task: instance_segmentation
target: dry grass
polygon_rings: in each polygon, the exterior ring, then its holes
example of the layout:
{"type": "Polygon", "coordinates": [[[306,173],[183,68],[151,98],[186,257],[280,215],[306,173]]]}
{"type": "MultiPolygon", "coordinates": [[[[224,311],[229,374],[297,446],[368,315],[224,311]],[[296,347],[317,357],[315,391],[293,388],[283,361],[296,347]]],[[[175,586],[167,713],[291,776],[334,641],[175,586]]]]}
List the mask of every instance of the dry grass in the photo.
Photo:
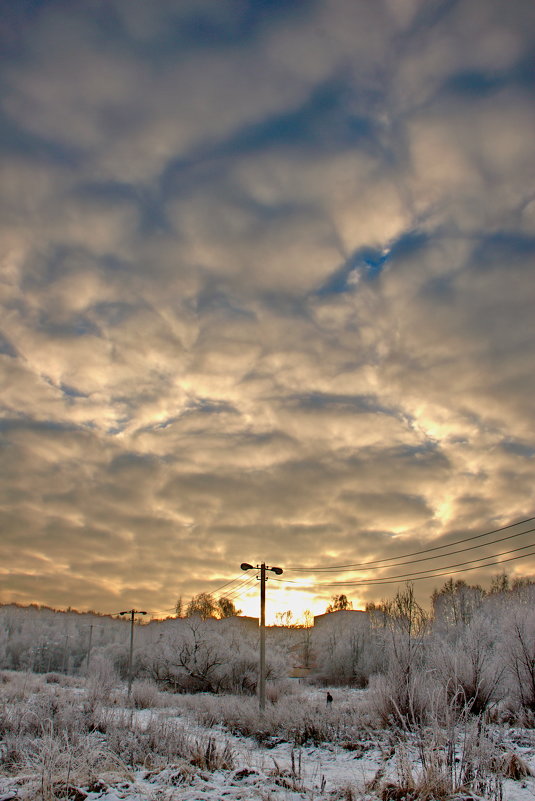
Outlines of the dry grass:
{"type": "MultiPolygon", "coordinates": [[[[305,785],[302,746],[326,745],[358,760],[375,751],[381,769],[363,790],[371,797],[385,801],[446,799],[457,793],[474,793],[498,801],[504,779],[521,781],[532,774],[528,766],[512,748],[504,749],[497,726],[489,727],[481,717],[442,714],[441,725],[383,730],[374,727],[363,693],[348,694],[336,704],[326,706],[320,693],[315,697],[294,692],[267,705],[264,715],[259,715],[256,699],[230,696],[169,696],[144,683],[134,685],[130,702],[123,689],[109,688],[99,696],[90,681],[76,686],[22,674],[0,678],[0,726],[2,731],[0,770],[5,777],[23,777],[18,798],[49,801],[66,794],[73,797],[77,788],[107,787],[115,781],[132,782],[140,769],[155,777],[168,775],[170,783],[193,783],[196,776],[242,768],[237,759],[237,746],[230,745],[230,734],[250,737],[267,749],[280,744],[291,744],[290,765],[270,759],[275,768],[265,777],[275,794],[285,791],[305,795],[313,791],[305,785]],[[229,732],[227,742],[221,730],[229,732]]],[[[314,800],[351,801],[361,797],[353,785],[327,791],[324,784],[314,790],[314,800]]]]}
{"type": "Polygon", "coordinates": [[[325,742],[343,744],[357,741],[362,745],[370,740],[371,734],[367,716],[362,704],[360,694],[353,694],[354,703],[340,704],[328,708],[321,694],[317,700],[311,703],[309,697],[295,692],[285,697],[278,697],[274,703],[268,703],[263,714],[259,716],[257,699],[240,697],[238,704],[235,696],[173,696],[173,706],[183,713],[192,715],[197,722],[206,727],[222,726],[231,733],[253,738],[260,744],[270,747],[287,741],[295,746],[318,745],[325,742]]]}

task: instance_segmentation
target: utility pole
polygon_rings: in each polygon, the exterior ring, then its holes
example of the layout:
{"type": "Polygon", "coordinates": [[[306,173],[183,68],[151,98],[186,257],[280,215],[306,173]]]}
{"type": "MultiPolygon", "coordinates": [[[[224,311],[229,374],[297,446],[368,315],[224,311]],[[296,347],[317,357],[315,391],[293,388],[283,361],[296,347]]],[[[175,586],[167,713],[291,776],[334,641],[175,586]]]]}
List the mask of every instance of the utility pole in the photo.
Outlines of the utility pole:
{"type": "MultiPolygon", "coordinates": [[[[266,658],[266,639],[265,618],[266,596],[266,571],[271,571],[278,575],[283,574],[283,569],[279,567],[269,567],[264,562],[255,567],[260,570],[260,643],[259,666],[259,708],[262,713],[265,709],[265,700],[266,658]]],[[[255,569],[253,566],[247,563],[241,563],[241,570],[255,569]]]]}
{"type": "Polygon", "coordinates": [[[68,653],[68,647],[69,635],[68,633],[64,635],[64,644],[62,662],[62,673],[66,674],[68,667],[68,661],[67,657],[68,653]]]}
{"type": "Polygon", "coordinates": [[[266,637],[265,624],[266,588],[266,567],[265,563],[261,563],[260,570],[260,652],[259,657],[260,661],[259,678],[259,707],[262,712],[265,708],[265,641],[266,637]]]}
{"type": "Polygon", "coordinates": [[[130,614],[131,618],[130,637],[129,659],[128,664],[128,693],[127,691],[128,698],[130,698],[132,685],[133,673],[133,653],[134,631],[134,618],[135,614],[146,615],[146,611],[132,609],[118,613],[121,615],[125,615],[130,614]]]}
{"type": "Polygon", "coordinates": [[[92,640],[93,624],[89,624],[89,633],[88,648],[86,660],[86,672],[88,676],[89,674],[89,670],[92,640]]]}
{"type": "Polygon", "coordinates": [[[51,643],[47,643],[48,657],[47,668],[47,672],[50,672],[52,659],[52,650],[51,643]]]}

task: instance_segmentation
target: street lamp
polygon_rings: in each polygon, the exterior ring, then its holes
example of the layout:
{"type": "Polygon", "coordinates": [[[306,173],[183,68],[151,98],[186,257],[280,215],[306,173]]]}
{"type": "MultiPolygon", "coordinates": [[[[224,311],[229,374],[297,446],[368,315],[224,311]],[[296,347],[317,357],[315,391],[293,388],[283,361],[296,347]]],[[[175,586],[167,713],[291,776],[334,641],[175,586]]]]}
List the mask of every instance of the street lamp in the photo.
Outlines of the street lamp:
{"type": "Polygon", "coordinates": [[[279,567],[270,567],[263,563],[255,567],[247,563],[242,563],[240,567],[245,571],[252,569],[260,569],[260,644],[259,667],[259,705],[260,711],[264,711],[265,707],[265,676],[266,672],[265,657],[265,616],[266,594],[265,586],[266,582],[266,571],[270,571],[278,575],[283,574],[283,569],[279,567]]]}
{"type": "Polygon", "coordinates": [[[134,618],[135,614],[146,615],[146,611],[141,611],[133,609],[125,611],[119,613],[121,616],[130,614],[131,618],[130,639],[129,659],[128,666],[128,693],[127,691],[128,698],[130,698],[132,685],[133,671],[133,649],[134,627],[134,618]]]}

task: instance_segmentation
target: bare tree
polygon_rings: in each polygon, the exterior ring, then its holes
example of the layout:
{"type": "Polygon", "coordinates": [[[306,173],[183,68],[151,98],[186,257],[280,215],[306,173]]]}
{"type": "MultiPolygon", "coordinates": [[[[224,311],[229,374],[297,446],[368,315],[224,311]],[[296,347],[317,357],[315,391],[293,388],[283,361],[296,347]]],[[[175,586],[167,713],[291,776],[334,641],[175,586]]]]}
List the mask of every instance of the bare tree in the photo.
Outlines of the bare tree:
{"type": "Polygon", "coordinates": [[[184,617],[184,605],[183,601],[182,596],[179,596],[175,604],[175,617],[180,618],[184,617]]]}
{"type": "MultiPolygon", "coordinates": [[[[392,600],[382,602],[380,610],[382,625],[375,628],[376,635],[383,638],[387,660],[382,688],[382,697],[383,714],[386,718],[393,717],[404,725],[411,725],[424,718],[426,713],[425,702],[421,691],[422,685],[421,676],[425,666],[426,653],[425,649],[429,618],[426,612],[416,601],[413,584],[407,583],[404,589],[398,591],[392,600]]],[[[379,611],[375,608],[374,615],[379,611]]]]}
{"type": "Polygon", "coordinates": [[[330,613],[343,610],[348,610],[352,609],[352,602],[348,600],[347,596],[344,594],[340,594],[338,595],[333,595],[331,601],[326,610],[326,613],[330,613]]]}
{"type": "Polygon", "coordinates": [[[203,620],[207,620],[211,618],[219,619],[236,616],[240,615],[240,610],[237,610],[232,600],[224,596],[221,597],[216,600],[211,593],[202,592],[192,597],[186,608],[186,617],[199,617],[203,620]]]}
{"type": "Polygon", "coordinates": [[[512,612],[508,622],[508,636],[505,648],[507,668],[513,684],[513,699],[516,704],[533,715],[535,711],[535,616],[531,609],[525,609],[518,607],[512,612]]]}
{"type": "Polygon", "coordinates": [[[187,605],[186,610],[186,617],[193,617],[197,616],[204,620],[216,617],[217,609],[217,603],[211,594],[206,592],[202,592],[192,597],[192,598],[187,605]]]}
{"type": "Polygon", "coordinates": [[[510,583],[508,574],[504,571],[501,573],[497,574],[492,577],[491,581],[490,594],[507,592],[510,590],[510,583]]]}
{"type": "Polygon", "coordinates": [[[316,656],[318,677],[325,683],[365,687],[370,675],[374,671],[376,662],[376,638],[372,635],[369,616],[363,613],[352,615],[334,615],[316,631],[312,630],[312,643],[314,655],[316,656]]]}
{"type": "Polygon", "coordinates": [[[206,638],[205,633],[198,621],[192,620],[188,626],[189,631],[175,650],[175,667],[181,668],[187,675],[195,686],[200,690],[215,693],[220,689],[221,677],[218,670],[224,663],[224,656],[221,650],[217,645],[213,638],[206,638]]]}
{"type": "Polygon", "coordinates": [[[293,625],[293,612],[290,610],[283,612],[279,612],[275,615],[277,623],[280,626],[289,627],[293,625]]]}
{"type": "Polygon", "coordinates": [[[237,616],[241,614],[241,610],[238,610],[232,600],[223,596],[218,598],[216,604],[216,616],[220,619],[237,616]]]}
{"type": "Polygon", "coordinates": [[[433,616],[435,625],[449,628],[468,625],[476,612],[482,605],[485,594],[484,590],[478,585],[469,585],[463,580],[454,581],[451,577],[439,591],[435,590],[432,595],[433,616]]]}

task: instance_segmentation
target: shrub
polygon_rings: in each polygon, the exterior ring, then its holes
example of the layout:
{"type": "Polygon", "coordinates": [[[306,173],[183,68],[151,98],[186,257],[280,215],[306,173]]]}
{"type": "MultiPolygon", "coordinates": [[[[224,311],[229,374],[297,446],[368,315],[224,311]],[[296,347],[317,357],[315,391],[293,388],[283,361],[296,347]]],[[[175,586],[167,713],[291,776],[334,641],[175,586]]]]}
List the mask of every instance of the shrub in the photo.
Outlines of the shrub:
{"type": "Polygon", "coordinates": [[[137,680],[132,683],[131,694],[131,702],[136,709],[144,709],[157,707],[161,705],[161,697],[157,687],[153,682],[145,680],[137,680]]]}

